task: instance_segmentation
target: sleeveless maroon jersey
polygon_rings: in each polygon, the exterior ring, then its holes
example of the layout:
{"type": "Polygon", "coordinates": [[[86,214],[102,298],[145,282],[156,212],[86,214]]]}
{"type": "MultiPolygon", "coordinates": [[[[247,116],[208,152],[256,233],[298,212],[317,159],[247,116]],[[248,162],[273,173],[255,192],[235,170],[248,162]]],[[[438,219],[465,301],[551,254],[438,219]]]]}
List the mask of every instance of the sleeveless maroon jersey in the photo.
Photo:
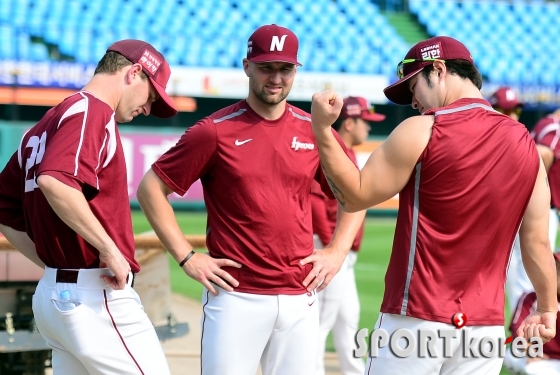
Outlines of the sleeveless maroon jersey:
{"type": "MultiPolygon", "coordinates": [[[[334,198],[321,170],[316,140],[312,131],[310,115],[287,103],[284,114],[277,120],[272,121],[262,118],[243,100],[203,119],[186,131],[177,144],[164,154],[151,168],[176,193],[183,195],[197,179],[201,179],[208,216],[206,242],[210,255],[215,258],[228,258],[242,264],[242,268],[223,267],[240,283],[235,291],[258,294],[301,294],[307,292],[302,282],[311,270],[312,264],[301,266],[298,262],[313,252],[313,243],[310,196],[311,184],[314,179],[320,181],[324,192],[334,198]]],[[[345,150],[344,144],[337,133],[332,132],[345,150]]]]}
{"type": "Polygon", "coordinates": [[[385,292],[381,312],[404,315],[449,324],[454,313],[461,312],[467,316],[467,325],[504,325],[504,287],[507,267],[513,242],[531,195],[539,167],[539,158],[534,142],[523,125],[493,110],[488,102],[481,99],[461,99],[446,107],[430,110],[425,114],[435,116],[430,139],[405,187],[401,192],[394,244],[385,280],[385,292]]]}
{"type": "Polygon", "coordinates": [[[15,229],[26,232],[35,244],[39,258],[50,268],[99,268],[99,252],[63,222],[53,210],[36,183],[36,178],[43,173],[49,175],[84,193],[92,211],[128,261],[133,272],[138,272],[140,268],[134,257],[135,250],[127,186],[125,159],[113,111],[108,105],[87,92],[78,92],[48,111],[42,119],[23,136],[19,149],[12,157],[0,175],[0,222],[15,229]]]}
{"type": "Polygon", "coordinates": [[[551,195],[551,207],[560,208],[560,163],[558,162],[560,159],[560,121],[554,116],[547,116],[539,121],[535,126],[531,132],[531,134],[536,144],[540,144],[548,147],[554,152],[554,161],[548,173],[551,195]]]}
{"type": "MultiPolygon", "coordinates": [[[[338,202],[336,199],[330,199],[322,192],[321,187],[318,182],[313,182],[311,193],[313,221],[313,233],[318,235],[324,246],[328,245],[330,243],[336,227],[337,218],[338,202]]],[[[357,233],[351,248],[352,251],[359,251],[360,249],[364,231],[364,223],[363,223],[357,233]]],[[[357,167],[357,159],[355,153],[352,149],[348,149],[347,154],[357,167]]]]}

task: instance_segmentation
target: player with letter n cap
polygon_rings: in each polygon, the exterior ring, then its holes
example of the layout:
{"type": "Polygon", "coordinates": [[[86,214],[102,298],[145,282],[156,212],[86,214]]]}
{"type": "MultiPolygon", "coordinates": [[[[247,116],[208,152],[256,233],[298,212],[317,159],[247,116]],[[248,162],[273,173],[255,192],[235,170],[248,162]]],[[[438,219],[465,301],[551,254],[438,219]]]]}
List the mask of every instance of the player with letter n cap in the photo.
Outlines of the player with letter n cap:
{"type": "Polygon", "coordinates": [[[165,118],[174,116],[178,111],[165,91],[171,70],[163,55],[145,41],[128,39],[119,41],[111,45],[99,62],[91,79],[84,87],[48,111],[39,122],[26,132],[19,147],[0,174],[0,230],[19,251],[45,270],[33,297],[33,313],[39,331],[53,350],[52,363],[54,375],[124,374],[169,375],[167,362],[154,328],[132,286],[134,274],[141,270],[135,258],[135,245],[132,228],[125,158],[117,123],[129,122],[140,114],[165,118]],[[69,294],[72,305],[64,297],[69,294]]]}
{"type": "Polygon", "coordinates": [[[201,366],[203,375],[238,375],[255,374],[260,363],[264,375],[280,374],[309,375],[314,373],[317,348],[318,308],[315,291],[327,286],[340,267],[362,222],[353,214],[341,213],[337,235],[326,249],[314,251],[310,199],[311,184],[315,180],[319,182],[323,191],[334,199],[320,165],[315,139],[310,124],[310,115],[286,102],[297,72],[298,40],[292,31],[277,25],[260,26],[249,38],[243,68],[249,79],[248,98],[201,119],[187,130],[178,143],[153,164],[139,185],[138,199],[156,233],[186,274],[204,285],[203,302],[201,366]],[[202,182],[208,217],[206,241],[209,254],[193,253],[192,247],[184,240],[166,196],[173,192],[183,195],[198,178],[202,182]]]}
{"type": "Polygon", "coordinates": [[[505,341],[504,323],[505,277],[513,241],[519,228],[525,267],[537,293],[537,309],[520,324],[518,333],[529,341],[532,336],[540,336],[545,343],[555,336],[557,309],[555,268],[548,238],[548,222],[550,197],[545,168],[528,131],[522,124],[494,110],[481,94],[482,79],[467,48],[459,41],[450,37],[439,36],[416,43],[398,64],[398,81],[383,90],[389,100],[402,105],[412,105],[421,115],[408,118],[398,125],[383,144],[373,152],[361,170],[354,169],[328,130],[342,108],[342,98],[330,91],[314,95],[311,109],[313,130],[317,140],[322,164],[337,190],[335,194],[350,213],[373,206],[399,194],[399,209],[392,252],[385,278],[385,291],[376,330],[383,330],[390,336],[400,329],[409,329],[419,347],[401,358],[403,343],[379,347],[378,354],[367,359],[366,374],[454,375],[499,374],[503,363],[496,344],[492,345],[486,339],[505,341]],[[444,355],[444,339],[436,334],[435,342],[418,339],[421,329],[442,332],[451,328],[457,335],[444,355]],[[454,315],[459,313],[466,317],[466,325],[455,332],[450,324],[454,315]],[[477,345],[472,355],[464,355],[472,339],[489,345],[477,345]]]}

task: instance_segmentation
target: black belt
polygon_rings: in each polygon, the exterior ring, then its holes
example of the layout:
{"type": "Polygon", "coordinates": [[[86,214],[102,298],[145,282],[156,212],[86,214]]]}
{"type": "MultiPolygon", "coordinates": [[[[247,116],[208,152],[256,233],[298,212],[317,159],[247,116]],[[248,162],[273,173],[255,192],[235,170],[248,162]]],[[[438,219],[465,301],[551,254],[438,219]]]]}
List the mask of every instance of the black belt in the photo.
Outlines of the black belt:
{"type": "MultiPolygon", "coordinates": [[[[77,283],[78,280],[79,270],[71,270],[57,269],[56,278],[56,282],[59,283],[77,283]]],[[[134,282],[134,272],[133,275],[133,280],[131,286],[133,286],[134,282]]],[[[127,282],[128,282],[129,275],[127,275],[126,283],[127,282]]]]}

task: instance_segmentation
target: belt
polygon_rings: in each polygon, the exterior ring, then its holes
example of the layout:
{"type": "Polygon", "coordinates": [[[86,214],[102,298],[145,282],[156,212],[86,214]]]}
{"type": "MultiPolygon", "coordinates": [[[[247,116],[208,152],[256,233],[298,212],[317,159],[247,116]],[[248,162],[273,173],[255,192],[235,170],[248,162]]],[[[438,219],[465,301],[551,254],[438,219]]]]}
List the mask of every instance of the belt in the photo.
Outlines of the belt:
{"type": "MultiPolygon", "coordinates": [[[[77,283],[78,281],[79,270],[71,270],[57,269],[56,274],[56,282],[59,283],[77,283]]],[[[133,280],[131,284],[132,288],[134,284],[134,273],[133,276],[133,280]]],[[[129,276],[127,275],[126,283],[128,280],[129,276]]]]}

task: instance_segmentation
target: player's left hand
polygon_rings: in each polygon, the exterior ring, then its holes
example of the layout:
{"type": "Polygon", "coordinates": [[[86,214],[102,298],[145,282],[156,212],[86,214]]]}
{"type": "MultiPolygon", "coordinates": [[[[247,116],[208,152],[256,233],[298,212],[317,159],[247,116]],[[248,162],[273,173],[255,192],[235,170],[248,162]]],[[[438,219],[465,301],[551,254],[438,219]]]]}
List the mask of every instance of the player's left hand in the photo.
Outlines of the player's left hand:
{"type": "Polygon", "coordinates": [[[544,345],[553,338],[555,337],[556,331],[556,320],[557,312],[540,312],[537,310],[524,319],[524,320],[516,332],[518,336],[524,337],[529,344],[531,338],[540,337],[544,345]]]}
{"type": "Polygon", "coordinates": [[[335,248],[327,246],[323,249],[314,249],[313,254],[305,258],[300,261],[301,266],[312,262],[313,266],[311,271],[303,281],[303,285],[307,287],[307,291],[311,292],[317,288],[317,292],[321,291],[325,288],[340,269],[345,259],[346,253],[335,248]]]}
{"type": "Polygon", "coordinates": [[[315,93],[312,97],[311,113],[313,129],[315,131],[319,131],[331,128],[331,126],[337,119],[340,114],[343,105],[343,101],[342,97],[332,90],[328,90],[321,93],[315,93]]]}

